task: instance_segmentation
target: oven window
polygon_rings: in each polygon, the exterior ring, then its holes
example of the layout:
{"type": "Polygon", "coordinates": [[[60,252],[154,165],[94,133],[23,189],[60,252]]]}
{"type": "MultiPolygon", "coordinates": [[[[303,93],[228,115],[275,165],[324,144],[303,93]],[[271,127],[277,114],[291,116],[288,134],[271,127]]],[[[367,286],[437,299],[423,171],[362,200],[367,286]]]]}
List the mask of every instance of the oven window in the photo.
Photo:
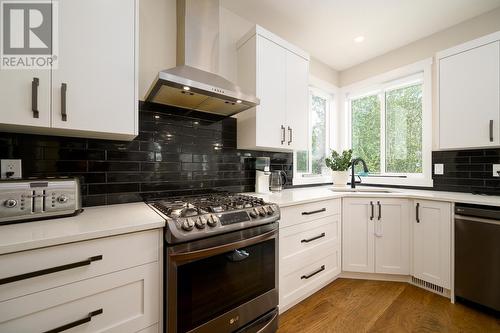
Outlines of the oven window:
{"type": "Polygon", "coordinates": [[[273,239],[255,245],[182,265],[178,267],[178,332],[186,332],[262,294],[275,288],[275,240],[273,239]]]}

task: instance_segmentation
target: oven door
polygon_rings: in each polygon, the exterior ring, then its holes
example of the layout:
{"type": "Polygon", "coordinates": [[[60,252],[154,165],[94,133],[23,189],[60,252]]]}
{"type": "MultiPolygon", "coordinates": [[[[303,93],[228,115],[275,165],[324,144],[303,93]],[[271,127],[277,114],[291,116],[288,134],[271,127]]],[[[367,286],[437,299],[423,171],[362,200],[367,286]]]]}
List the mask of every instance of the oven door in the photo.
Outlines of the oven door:
{"type": "Polygon", "coordinates": [[[276,308],[278,303],[277,286],[278,276],[277,267],[278,231],[276,222],[271,224],[178,245],[167,247],[166,278],[166,325],[168,333],[203,332],[218,333],[233,332],[276,308]]]}

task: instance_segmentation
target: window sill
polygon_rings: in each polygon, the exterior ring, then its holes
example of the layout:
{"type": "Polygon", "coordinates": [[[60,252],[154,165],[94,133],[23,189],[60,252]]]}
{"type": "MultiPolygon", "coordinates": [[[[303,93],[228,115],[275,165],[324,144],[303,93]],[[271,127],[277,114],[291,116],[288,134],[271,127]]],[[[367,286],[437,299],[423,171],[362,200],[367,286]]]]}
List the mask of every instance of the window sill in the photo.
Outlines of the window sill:
{"type": "Polygon", "coordinates": [[[378,177],[374,175],[368,176],[359,176],[362,180],[362,184],[371,185],[384,185],[407,186],[429,187],[433,187],[433,182],[432,178],[428,177],[420,176],[393,177],[381,176],[378,177]]]}

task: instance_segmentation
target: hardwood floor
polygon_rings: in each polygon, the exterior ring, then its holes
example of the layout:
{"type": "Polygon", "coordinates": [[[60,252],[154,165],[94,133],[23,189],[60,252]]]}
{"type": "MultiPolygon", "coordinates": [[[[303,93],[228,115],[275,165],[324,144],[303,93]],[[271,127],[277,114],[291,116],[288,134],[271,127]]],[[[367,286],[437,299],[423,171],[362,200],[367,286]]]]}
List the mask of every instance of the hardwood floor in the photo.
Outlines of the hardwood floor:
{"type": "Polygon", "coordinates": [[[279,333],[374,332],[500,332],[500,319],[475,310],[460,304],[451,304],[448,299],[435,294],[405,283],[346,279],[338,279],[318,292],[281,315],[279,333]]]}

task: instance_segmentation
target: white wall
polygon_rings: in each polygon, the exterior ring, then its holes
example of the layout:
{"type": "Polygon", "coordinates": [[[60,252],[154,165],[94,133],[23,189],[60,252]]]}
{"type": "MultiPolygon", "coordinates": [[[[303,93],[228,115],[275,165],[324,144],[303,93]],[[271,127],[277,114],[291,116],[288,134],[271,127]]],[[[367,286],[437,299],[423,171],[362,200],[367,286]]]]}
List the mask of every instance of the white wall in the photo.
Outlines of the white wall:
{"type": "Polygon", "coordinates": [[[312,57],[311,56],[310,63],[310,75],[327,82],[332,85],[339,87],[339,74],[338,72],[322,62],[312,57]]]}
{"type": "Polygon", "coordinates": [[[176,0],[139,0],[139,98],[143,100],[159,72],[161,70],[176,66],[176,0]]]}

